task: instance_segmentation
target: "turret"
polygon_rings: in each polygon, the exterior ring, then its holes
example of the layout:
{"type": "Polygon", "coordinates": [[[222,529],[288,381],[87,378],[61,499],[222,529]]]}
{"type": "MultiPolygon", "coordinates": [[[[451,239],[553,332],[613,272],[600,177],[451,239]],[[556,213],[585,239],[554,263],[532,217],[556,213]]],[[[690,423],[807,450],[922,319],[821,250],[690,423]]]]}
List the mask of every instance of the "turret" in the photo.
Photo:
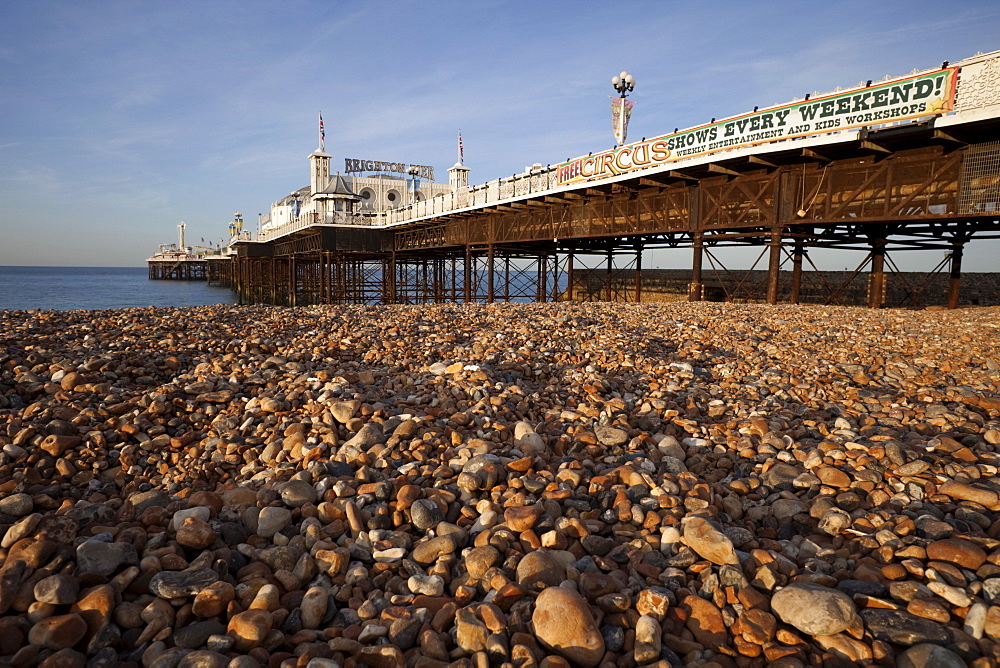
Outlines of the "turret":
{"type": "Polygon", "coordinates": [[[458,160],[454,166],[448,170],[449,176],[449,183],[454,194],[460,189],[468,187],[468,174],[470,169],[464,166],[464,148],[462,140],[461,131],[459,131],[458,140],[458,160]]]}
{"type": "Polygon", "coordinates": [[[314,195],[327,185],[330,179],[330,161],[332,156],[324,151],[322,147],[315,150],[309,157],[311,164],[311,194],[314,195]]]}
{"type": "Polygon", "coordinates": [[[325,129],[321,113],[319,115],[319,147],[310,155],[311,169],[311,194],[314,195],[327,185],[330,179],[330,159],[333,157],[325,151],[325,129]]]}

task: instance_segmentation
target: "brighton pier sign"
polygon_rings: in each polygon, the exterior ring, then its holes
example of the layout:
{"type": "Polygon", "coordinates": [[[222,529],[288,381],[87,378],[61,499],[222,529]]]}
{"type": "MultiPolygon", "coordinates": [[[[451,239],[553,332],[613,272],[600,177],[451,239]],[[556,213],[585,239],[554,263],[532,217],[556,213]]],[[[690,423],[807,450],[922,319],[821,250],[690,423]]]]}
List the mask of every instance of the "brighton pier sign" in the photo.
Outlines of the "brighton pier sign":
{"type": "Polygon", "coordinates": [[[859,88],[838,92],[822,97],[773,107],[577,158],[557,165],[558,185],[563,185],[614,176],[661,165],[681,159],[790,138],[824,134],[871,125],[945,113],[953,110],[958,68],[951,67],[859,88]]]}
{"type": "Polygon", "coordinates": [[[402,163],[365,160],[361,159],[345,158],[345,173],[372,172],[390,172],[404,174],[410,174],[415,172],[416,177],[425,179],[430,181],[434,181],[434,168],[431,166],[415,165],[402,163]]]}

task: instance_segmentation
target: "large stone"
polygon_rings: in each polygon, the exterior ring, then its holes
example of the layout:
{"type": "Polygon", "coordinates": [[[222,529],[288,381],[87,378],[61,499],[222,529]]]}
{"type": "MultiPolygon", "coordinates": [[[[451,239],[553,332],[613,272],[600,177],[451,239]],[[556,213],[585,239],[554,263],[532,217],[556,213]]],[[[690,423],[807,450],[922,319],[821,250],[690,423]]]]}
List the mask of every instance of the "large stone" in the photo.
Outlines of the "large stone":
{"type": "Polygon", "coordinates": [[[167,506],[170,502],[170,496],[160,490],[153,490],[146,492],[138,492],[129,496],[127,500],[133,506],[136,517],[141,515],[143,511],[150,507],[157,506],[167,506]]]}
{"type": "Polygon", "coordinates": [[[17,493],[0,499],[0,514],[8,515],[19,518],[28,515],[33,510],[33,501],[30,495],[23,493],[17,493]]]}
{"type": "Polygon", "coordinates": [[[138,564],[138,555],[134,546],[130,543],[121,542],[109,543],[94,539],[86,541],[77,547],[77,561],[78,571],[82,573],[93,573],[108,576],[113,574],[122,565],[138,564]]]}
{"type": "Polygon", "coordinates": [[[87,631],[87,624],[80,615],[73,613],[49,617],[38,622],[31,628],[28,638],[30,643],[54,650],[72,647],[81,640],[87,631]]]}
{"type": "Polygon", "coordinates": [[[1000,506],[998,493],[995,491],[958,482],[950,481],[943,484],[938,487],[938,492],[956,499],[972,501],[986,507],[991,510],[1000,510],[1000,506]]]}
{"type": "Polygon", "coordinates": [[[252,609],[234,615],[230,621],[228,627],[227,634],[235,640],[234,649],[239,652],[245,652],[261,645],[272,627],[272,615],[268,610],[252,609]]]}
{"type": "Polygon", "coordinates": [[[516,572],[518,585],[533,589],[540,589],[557,586],[565,579],[566,571],[564,564],[550,552],[546,550],[534,550],[525,555],[518,563],[516,572]]]}
{"type": "Polygon", "coordinates": [[[353,418],[362,405],[361,400],[350,400],[333,403],[330,407],[330,411],[334,418],[341,424],[346,424],[352,418],[353,418]]]}
{"type": "Polygon", "coordinates": [[[182,628],[175,630],[173,634],[174,644],[179,647],[190,649],[198,649],[204,646],[210,636],[218,634],[225,634],[226,628],[222,623],[212,620],[208,621],[196,621],[182,628]]]}
{"type": "Polygon", "coordinates": [[[986,561],[986,552],[976,544],[968,540],[956,538],[934,541],[926,546],[927,559],[955,563],[964,568],[975,571],[986,561]]]}
{"type": "Polygon", "coordinates": [[[500,557],[499,551],[492,546],[487,545],[470,549],[465,556],[465,562],[466,568],[471,578],[477,580],[481,579],[489,568],[496,564],[500,557]]]}
{"type": "Polygon", "coordinates": [[[520,533],[533,528],[542,515],[543,511],[542,506],[535,504],[530,505],[513,507],[505,509],[504,514],[504,523],[513,531],[520,533]]]}
{"type": "Polygon", "coordinates": [[[437,560],[441,555],[450,554],[455,551],[455,543],[451,538],[443,536],[438,536],[415,545],[411,554],[411,558],[418,563],[423,564],[430,564],[437,560]]]}
{"type": "Polygon", "coordinates": [[[740,564],[732,542],[725,534],[706,520],[700,517],[692,517],[684,521],[683,541],[700,556],[718,565],[729,564],[740,564]]]}
{"type": "Polygon", "coordinates": [[[226,610],[229,603],[235,599],[235,588],[230,584],[224,581],[216,581],[198,592],[194,600],[192,610],[194,614],[200,617],[212,617],[222,614],[226,610]]]}
{"type": "Polygon", "coordinates": [[[703,647],[714,649],[728,644],[728,634],[720,610],[711,602],[694,595],[689,595],[681,602],[681,606],[687,613],[686,625],[696,639],[703,647]]]}
{"type": "Polygon", "coordinates": [[[79,590],[79,581],[68,574],[58,574],[43,579],[36,583],[34,589],[34,596],[37,601],[54,605],[62,605],[76,603],[79,590]]]}
{"type": "Polygon", "coordinates": [[[658,621],[651,616],[643,615],[637,620],[635,628],[635,637],[634,660],[641,665],[659,659],[661,648],[661,640],[662,630],[658,621]]]}
{"type": "Polygon", "coordinates": [[[182,525],[187,518],[191,517],[195,517],[206,522],[211,518],[211,508],[204,506],[196,506],[179,510],[174,513],[170,522],[169,528],[175,531],[182,525]]]}
{"type": "Polygon", "coordinates": [[[444,519],[444,515],[436,502],[430,499],[416,499],[410,507],[411,520],[413,524],[422,531],[426,531],[433,528],[444,519]]]}
{"type": "Polygon", "coordinates": [[[845,630],[853,623],[856,615],[856,609],[852,599],[841,591],[810,583],[793,583],[774,594],[771,600],[772,611],[783,621],[810,635],[832,635],[845,630]]]}
{"type": "Polygon", "coordinates": [[[540,593],[536,599],[532,622],[537,639],[546,647],[555,651],[568,660],[585,667],[597,666],[605,652],[604,640],[585,600],[575,591],[559,587],[549,587],[540,593]]]}
{"type": "Polygon", "coordinates": [[[794,490],[793,481],[804,471],[788,463],[780,462],[763,474],[762,478],[765,484],[773,489],[782,490],[794,490]]]}
{"type": "Polygon", "coordinates": [[[363,452],[367,451],[376,444],[385,442],[385,437],[380,427],[377,423],[366,423],[358,432],[341,446],[340,452],[348,452],[352,450],[363,452]]]}
{"type": "Polygon", "coordinates": [[[221,653],[207,649],[200,649],[189,653],[182,657],[180,661],[177,665],[177,668],[227,668],[231,665],[230,658],[221,653]]]}
{"type": "Polygon", "coordinates": [[[966,663],[956,654],[940,645],[928,643],[919,643],[902,652],[896,659],[896,668],[966,668],[966,663]]]}
{"type": "Polygon", "coordinates": [[[262,509],[258,517],[257,530],[257,535],[263,538],[273,538],[275,534],[279,532],[290,524],[292,514],[290,509],[286,508],[269,506],[262,509]]]}
{"type": "Polygon", "coordinates": [[[924,643],[943,644],[949,643],[951,637],[946,627],[936,622],[919,617],[902,610],[877,609],[869,608],[861,611],[860,614],[869,632],[877,639],[896,644],[908,646],[924,643]]]}
{"type": "Polygon", "coordinates": [[[153,576],[149,583],[149,590],[155,595],[165,599],[174,599],[197,595],[203,590],[218,581],[219,577],[215,570],[208,569],[192,571],[164,571],[153,576]]]}
{"type": "Polygon", "coordinates": [[[207,522],[200,518],[196,517],[187,517],[177,530],[176,535],[177,542],[184,546],[199,550],[207,548],[214,543],[218,535],[207,522]]]}
{"type": "Polygon", "coordinates": [[[594,430],[595,435],[602,444],[608,446],[614,446],[621,445],[627,442],[629,438],[627,432],[619,428],[604,426],[597,426],[594,430]]]}
{"type": "Polygon", "coordinates": [[[484,623],[475,616],[471,609],[467,608],[458,609],[455,620],[456,626],[456,641],[459,647],[468,652],[476,652],[485,650],[490,631],[484,623]]]}
{"type": "Polygon", "coordinates": [[[111,584],[105,584],[96,586],[83,592],[71,607],[69,611],[78,614],[86,621],[88,628],[88,633],[92,635],[108,624],[115,609],[117,598],[117,592],[111,584]]]}
{"type": "Polygon", "coordinates": [[[317,499],[316,491],[314,487],[307,482],[300,480],[292,480],[280,486],[280,492],[282,500],[286,505],[293,508],[297,508],[309,503],[314,503],[317,499]]]}
{"type": "Polygon", "coordinates": [[[299,606],[301,613],[302,626],[306,629],[317,629],[322,621],[328,609],[329,597],[329,593],[327,589],[319,586],[313,586],[305,594],[299,606]]]}
{"type": "Polygon", "coordinates": [[[809,512],[806,504],[798,499],[782,499],[775,501],[772,505],[772,513],[775,518],[779,520],[790,518],[797,514],[809,512]]]}
{"type": "Polygon", "coordinates": [[[822,467],[815,472],[816,475],[824,485],[840,488],[846,488],[850,486],[851,480],[849,476],[841,470],[834,467],[822,467]]]}

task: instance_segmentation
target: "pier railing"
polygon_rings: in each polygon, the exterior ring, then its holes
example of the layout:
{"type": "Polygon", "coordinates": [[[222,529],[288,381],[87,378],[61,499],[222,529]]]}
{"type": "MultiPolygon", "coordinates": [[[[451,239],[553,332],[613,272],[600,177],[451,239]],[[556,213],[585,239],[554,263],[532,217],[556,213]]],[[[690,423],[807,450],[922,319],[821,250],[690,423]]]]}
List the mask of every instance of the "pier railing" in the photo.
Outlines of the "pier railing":
{"type": "Polygon", "coordinates": [[[377,212],[347,212],[335,211],[322,214],[315,212],[309,212],[293,218],[289,223],[276,227],[262,229],[258,236],[258,241],[268,241],[276,239],[301,229],[320,225],[353,226],[380,226],[385,224],[385,213],[377,212]]]}

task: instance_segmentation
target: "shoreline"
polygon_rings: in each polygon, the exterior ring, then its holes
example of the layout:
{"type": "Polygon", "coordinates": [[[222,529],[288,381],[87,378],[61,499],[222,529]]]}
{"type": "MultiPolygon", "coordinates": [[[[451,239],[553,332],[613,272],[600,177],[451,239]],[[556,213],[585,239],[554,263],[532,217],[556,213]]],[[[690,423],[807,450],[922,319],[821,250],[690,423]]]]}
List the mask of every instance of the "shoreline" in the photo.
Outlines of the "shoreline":
{"type": "Polygon", "coordinates": [[[555,303],[395,306],[214,306],[0,312],[0,649],[16,666],[55,660],[81,666],[94,659],[117,665],[293,666],[300,665],[470,666],[509,662],[514,665],[817,665],[831,661],[1000,659],[1000,489],[991,479],[1000,467],[1000,307],[965,307],[955,311],[716,303],[625,304],[555,303]]]}

